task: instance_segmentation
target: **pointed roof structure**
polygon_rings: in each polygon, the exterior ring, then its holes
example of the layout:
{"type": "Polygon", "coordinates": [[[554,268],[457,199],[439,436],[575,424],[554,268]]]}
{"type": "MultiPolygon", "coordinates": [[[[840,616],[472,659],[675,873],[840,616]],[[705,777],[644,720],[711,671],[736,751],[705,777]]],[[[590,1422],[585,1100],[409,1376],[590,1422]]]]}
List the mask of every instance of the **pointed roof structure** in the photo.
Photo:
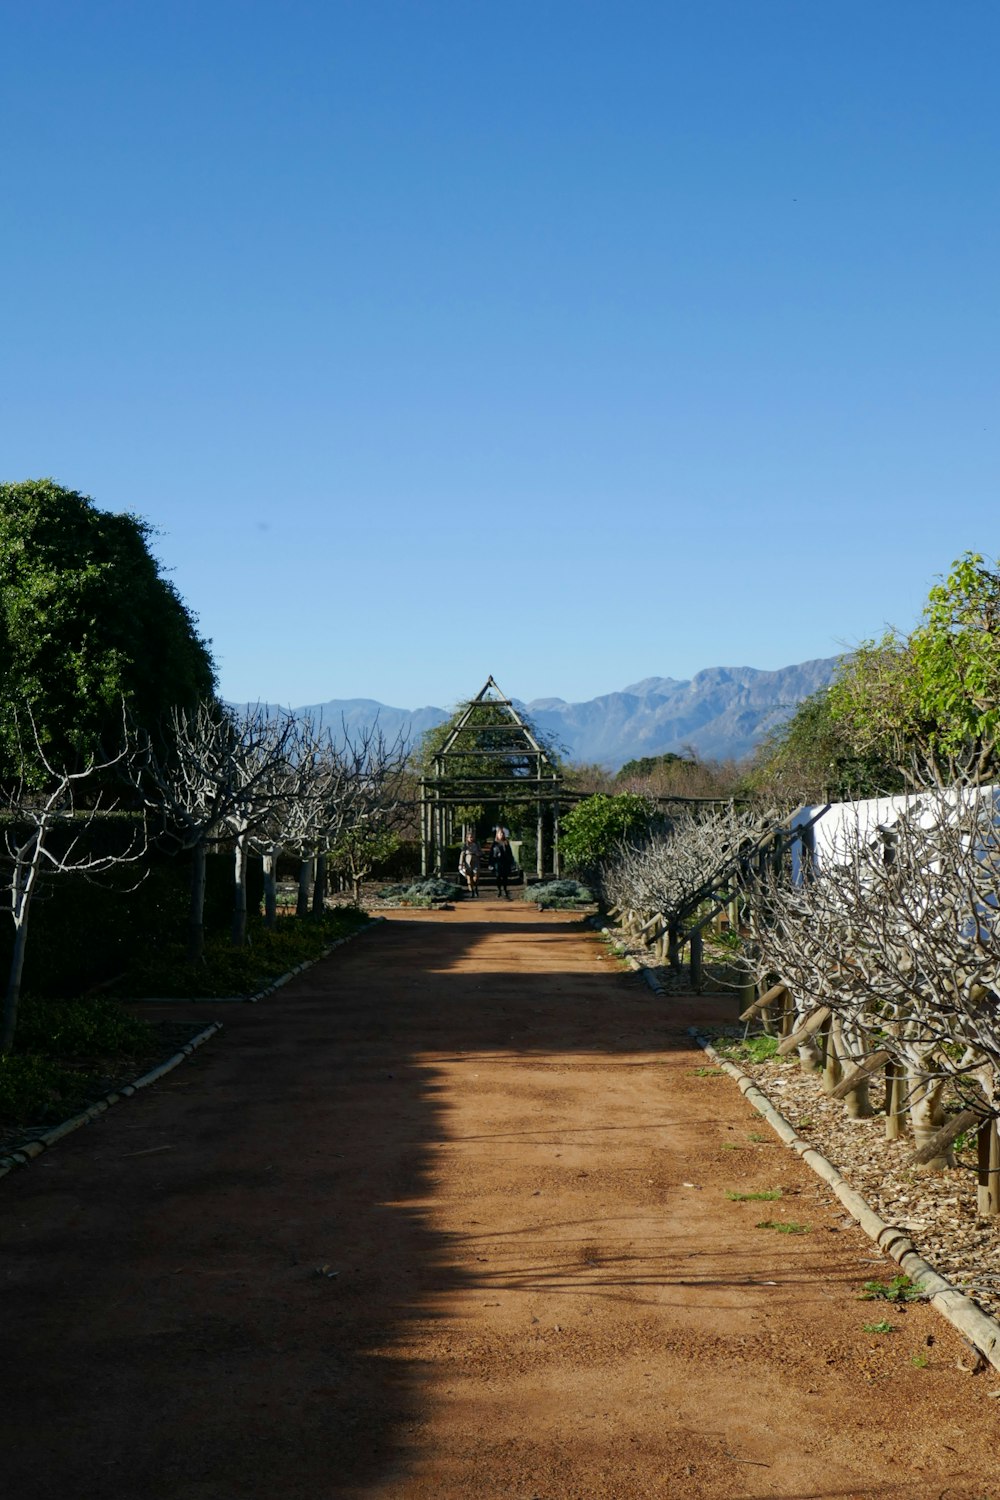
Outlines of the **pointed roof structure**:
{"type": "Polygon", "coordinates": [[[535,732],[490,674],[479,693],[463,705],[440,746],[430,758],[430,771],[419,781],[422,824],[422,868],[425,874],[432,867],[440,872],[443,851],[452,841],[456,809],[484,803],[525,804],[525,813],[533,803],[537,819],[538,874],[542,874],[542,846],[543,824],[551,822],[554,832],[553,862],[556,858],[559,801],[563,785],[560,771],[535,732]]]}
{"type": "MultiPolygon", "coordinates": [[[[513,731],[510,754],[522,753],[538,757],[555,772],[552,762],[532,731],[519,715],[512,700],[506,697],[491,674],[478,694],[467,702],[458,720],[435,757],[435,761],[452,753],[464,733],[477,729],[504,730],[513,731]],[[477,712],[485,705],[498,706],[506,710],[506,718],[485,718],[477,712]]],[[[491,748],[484,753],[495,754],[499,752],[491,748]]]]}

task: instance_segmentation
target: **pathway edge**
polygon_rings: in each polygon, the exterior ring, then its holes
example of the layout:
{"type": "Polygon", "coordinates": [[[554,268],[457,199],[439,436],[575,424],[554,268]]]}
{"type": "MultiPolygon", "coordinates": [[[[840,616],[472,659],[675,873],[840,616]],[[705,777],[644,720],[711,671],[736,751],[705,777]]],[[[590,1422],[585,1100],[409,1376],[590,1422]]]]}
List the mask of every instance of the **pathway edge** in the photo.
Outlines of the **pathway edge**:
{"type": "Polygon", "coordinates": [[[64,1137],[90,1123],[114,1105],[151,1084],[178,1066],[195,1050],[223,1029],[221,1022],[214,1022],[184,1045],[179,1051],[163,1062],[131,1082],[109,1091],[84,1111],[62,1122],[40,1136],[32,1138],[0,1158],[0,1178],[19,1167],[25,1166],[64,1137]]]}
{"type": "Polygon", "coordinates": [[[884,1221],[829,1160],[801,1137],[752,1079],[735,1064],[722,1057],[696,1027],[689,1027],[688,1033],[719,1068],[735,1081],[746,1099],[782,1140],[796,1152],[811,1169],[831,1187],[840,1201],[878,1248],[891,1257],[911,1280],[929,1294],[928,1300],[935,1310],[975,1346],[996,1370],[1000,1371],[1000,1323],[986,1314],[978,1305],[923,1258],[903,1230],[884,1221]]]}

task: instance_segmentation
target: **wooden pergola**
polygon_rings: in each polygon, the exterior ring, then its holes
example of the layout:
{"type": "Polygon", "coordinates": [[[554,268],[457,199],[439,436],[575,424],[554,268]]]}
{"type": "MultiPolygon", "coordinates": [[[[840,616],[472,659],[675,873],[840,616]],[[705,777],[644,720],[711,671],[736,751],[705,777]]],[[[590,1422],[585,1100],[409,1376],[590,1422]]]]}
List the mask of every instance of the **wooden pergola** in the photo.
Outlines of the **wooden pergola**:
{"type": "Polygon", "coordinates": [[[541,879],[546,875],[546,811],[551,815],[550,861],[548,868],[556,875],[560,869],[559,840],[560,803],[565,797],[562,777],[528,725],[523,722],[512,701],[503,694],[491,674],[481,691],[465,704],[440,749],[433,755],[431,772],[420,779],[421,867],[423,875],[443,873],[445,849],[455,842],[456,809],[489,801],[534,808],[537,829],[536,874],[541,879]],[[474,774],[477,763],[483,768],[483,775],[474,774]]]}

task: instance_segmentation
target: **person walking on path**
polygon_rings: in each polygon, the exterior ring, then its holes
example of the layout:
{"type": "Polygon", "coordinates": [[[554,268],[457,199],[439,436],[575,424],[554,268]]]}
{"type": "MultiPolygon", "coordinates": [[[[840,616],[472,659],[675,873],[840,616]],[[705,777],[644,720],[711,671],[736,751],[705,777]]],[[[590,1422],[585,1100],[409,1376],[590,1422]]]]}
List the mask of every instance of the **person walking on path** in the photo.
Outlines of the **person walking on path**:
{"type": "Polygon", "coordinates": [[[481,856],[481,850],[473,832],[469,832],[459,856],[459,873],[466,883],[470,896],[474,898],[478,898],[478,880],[481,856]]]}
{"type": "Polygon", "coordinates": [[[504,896],[509,900],[511,899],[508,883],[514,864],[513,853],[505,831],[500,829],[494,839],[491,854],[491,862],[496,879],[498,896],[504,896]]]}

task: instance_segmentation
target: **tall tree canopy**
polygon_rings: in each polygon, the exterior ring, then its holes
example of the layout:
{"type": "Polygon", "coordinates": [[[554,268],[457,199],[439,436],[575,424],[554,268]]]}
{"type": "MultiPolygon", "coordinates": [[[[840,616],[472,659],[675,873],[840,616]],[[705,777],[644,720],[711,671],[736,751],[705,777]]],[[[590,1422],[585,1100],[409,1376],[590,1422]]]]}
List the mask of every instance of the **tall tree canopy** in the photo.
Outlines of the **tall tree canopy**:
{"type": "MultiPolygon", "coordinates": [[[[191,707],[215,693],[215,670],[207,644],[197,633],[194,618],[148,549],[152,527],[137,516],[102,511],[87,497],[44,479],[0,485],[0,776],[14,775],[19,762],[17,709],[29,709],[40,742],[53,763],[71,766],[102,746],[113,749],[121,738],[122,701],[134,722],[155,733],[172,707],[191,707]]],[[[31,736],[20,736],[29,775],[31,736]]]]}
{"type": "Polygon", "coordinates": [[[859,753],[876,753],[898,765],[910,776],[922,779],[930,768],[947,778],[955,767],[976,782],[992,779],[1000,773],[1000,571],[977,554],[969,552],[955,562],[947,578],[931,590],[919,625],[908,636],[892,630],[879,641],[866,642],[846,661],[830,694],[832,714],[859,753]]]}

